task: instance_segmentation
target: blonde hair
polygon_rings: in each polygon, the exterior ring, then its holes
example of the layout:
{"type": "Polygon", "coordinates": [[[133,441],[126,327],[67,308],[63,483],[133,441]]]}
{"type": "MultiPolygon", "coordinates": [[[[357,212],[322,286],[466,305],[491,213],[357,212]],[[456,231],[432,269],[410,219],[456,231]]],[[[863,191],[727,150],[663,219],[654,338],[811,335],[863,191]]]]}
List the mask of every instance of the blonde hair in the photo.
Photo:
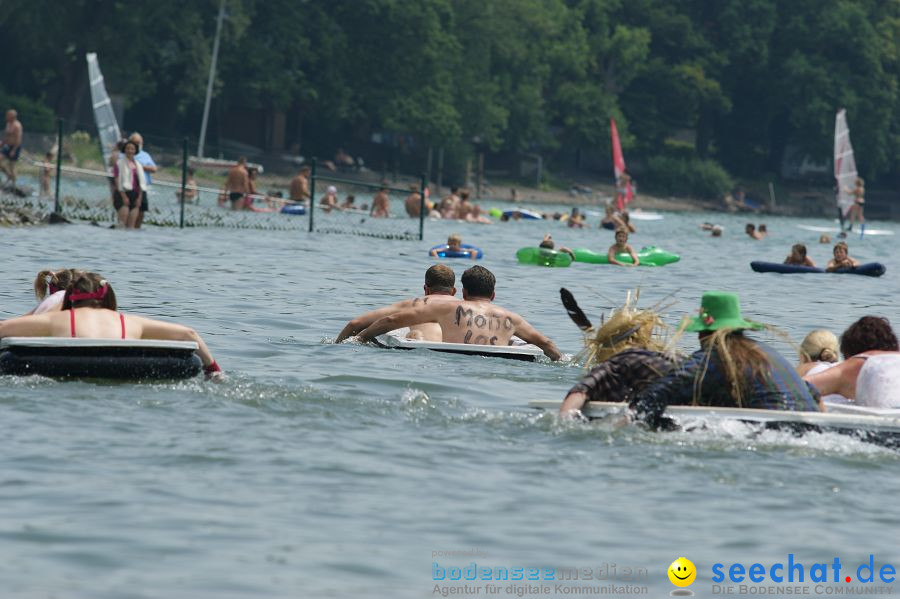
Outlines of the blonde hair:
{"type": "Polygon", "coordinates": [[[601,326],[588,329],[585,339],[585,348],[579,353],[578,358],[582,359],[586,368],[590,368],[626,350],[639,349],[662,352],[666,350],[667,344],[666,338],[668,327],[654,309],[637,309],[635,305],[639,296],[638,290],[633,293],[629,291],[623,306],[612,311],[607,319],[601,318],[601,326]]]}
{"type": "Polygon", "coordinates": [[[461,235],[455,233],[448,236],[447,244],[450,245],[458,244],[462,243],[461,235]]]}
{"type": "Polygon", "coordinates": [[[804,339],[800,347],[800,356],[801,362],[813,362],[817,361],[830,362],[837,362],[839,354],[839,343],[837,338],[832,332],[822,329],[818,329],[810,332],[804,339]]]}

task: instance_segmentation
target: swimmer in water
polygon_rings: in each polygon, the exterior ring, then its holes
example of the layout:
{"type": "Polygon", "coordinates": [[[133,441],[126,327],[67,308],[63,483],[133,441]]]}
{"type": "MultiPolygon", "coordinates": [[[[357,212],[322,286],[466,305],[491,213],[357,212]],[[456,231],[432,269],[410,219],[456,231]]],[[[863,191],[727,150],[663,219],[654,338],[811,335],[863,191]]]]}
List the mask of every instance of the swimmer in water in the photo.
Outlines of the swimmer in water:
{"type": "Polygon", "coordinates": [[[138,316],[125,315],[117,311],[116,295],[111,285],[104,279],[95,273],[79,271],[66,290],[61,311],[52,311],[15,318],[0,322],[0,338],[17,336],[32,337],[73,337],[95,339],[152,339],[186,341],[196,342],[205,373],[209,377],[222,377],[221,370],[205,343],[198,333],[189,327],[138,316]]]}
{"type": "Polygon", "coordinates": [[[492,303],[495,297],[495,276],[482,266],[472,266],[464,272],[461,278],[463,286],[463,301],[421,303],[411,308],[402,310],[376,321],[359,334],[360,341],[367,342],[384,333],[406,326],[411,326],[437,321],[442,331],[442,342],[490,345],[509,345],[514,335],[541,348],[553,360],[559,360],[562,356],[553,341],[535,329],[517,313],[507,310],[492,303]]]}
{"type": "Polygon", "coordinates": [[[833,249],[833,259],[829,261],[826,267],[826,271],[831,272],[845,268],[854,268],[859,266],[859,262],[848,255],[848,246],[845,242],[841,241],[836,243],[833,249]]]}
{"type": "Polygon", "coordinates": [[[567,253],[575,260],[575,256],[573,251],[567,247],[561,246],[557,248],[550,234],[546,234],[541,242],[540,241],[539,247],[543,249],[547,249],[567,253]]]}
{"type": "Polygon", "coordinates": [[[618,229],[615,234],[615,239],[616,243],[609,247],[607,256],[610,264],[630,267],[639,265],[640,261],[637,255],[631,246],[627,243],[628,239],[628,232],[623,229],[618,229]],[[631,256],[633,263],[622,262],[615,257],[620,253],[626,253],[631,256]]]}
{"type": "Polygon", "coordinates": [[[61,311],[65,293],[72,282],[82,271],[74,269],[63,269],[54,271],[44,270],[38,273],[33,284],[35,294],[40,303],[25,315],[40,314],[47,312],[61,311]]]}
{"type": "MultiPolygon", "coordinates": [[[[383,308],[368,312],[359,316],[348,322],[336,338],[334,343],[339,343],[352,336],[356,335],[378,320],[403,310],[426,304],[444,301],[459,302],[455,296],[456,292],[454,271],[446,265],[438,264],[430,267],[425,274],[424,297],[404,300],[383,308]]],[[[411,326],[406,338],[428,341],[441,341],[443,335],[440,325],[435,322],[426,322],[411,326]]]]}
{"type": "Polygon", "coordinates": [[[785,259],[784,264],[789,265],[796,265],[812,267],[816,266],[814,262],[807,256],[807,249],[805,245],[800,243],[792,245],[791,252],[785,259]]]}
{"type": "Polygon", "coordinates": [[[765,236],[757,231],[755,225],[751,223],[747,223],[745,227],[745,231],[748,236],[755,240],[760,240],[765,236]]]}
{"type": "MultiPolygon", "coordinates": [[[[455,233],[448,236],[446,251],[461,253],[466,254],[467,257],[473,260],[477,260],[477,250],[463,248],[462,243],[461,236],[455,233]]],[[[439,257],[439,253],[442,249],[437,248],[430,250],[430,255],[433,257],[439,257]]]]}

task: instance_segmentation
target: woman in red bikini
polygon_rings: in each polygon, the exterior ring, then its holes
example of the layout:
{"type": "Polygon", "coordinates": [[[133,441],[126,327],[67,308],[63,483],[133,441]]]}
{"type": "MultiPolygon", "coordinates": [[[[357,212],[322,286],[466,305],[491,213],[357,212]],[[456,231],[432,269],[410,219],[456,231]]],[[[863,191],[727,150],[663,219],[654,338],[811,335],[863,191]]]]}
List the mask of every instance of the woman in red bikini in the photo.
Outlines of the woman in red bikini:
{"type": "Polygon", "coordinates": [[[0,338],[20,336],[29,337],[63,337],[174,340],[196,342],[205,373],[209,376],[222,372],[200,335],[191,328],[138,316],[125,315],[117,312],[117,305],[115,293],[110,284],[95,273],[80,272],[67,288],[61,311],[19,317],[0,322],[0,338]]]}

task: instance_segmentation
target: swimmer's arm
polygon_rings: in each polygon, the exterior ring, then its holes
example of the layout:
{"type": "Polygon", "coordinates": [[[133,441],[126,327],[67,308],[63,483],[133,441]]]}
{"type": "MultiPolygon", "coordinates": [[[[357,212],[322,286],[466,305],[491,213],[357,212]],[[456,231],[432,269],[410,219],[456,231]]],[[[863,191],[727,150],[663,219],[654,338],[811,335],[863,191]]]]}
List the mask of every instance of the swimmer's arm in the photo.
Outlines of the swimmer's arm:
{"type": "Polygon", "coordinates": [[[538,331],[521,317],[513,318],[513,323],[515,328],[514,334],[529,343],[531,343],[541,348],[546,356],[555,361],[559,360],[562,356],[553,341],[538,331]]]}
{"type": "Polygon", "coordinates": [[[616,252],[616,246],[614,245],[609,248],[607,256],[609,263],[615,265],[623,265],[623,263],[619,261],[615,258],[616,252]]]}
{"type": "Polygon", "coordinates": [[[348,322],[335,340],[335,343],[339,343],[351,336],[357,335],[361,331],[365,329],[378,320],[395,312],[411,307],[413,304],[413,300],[405,300],[392,305],[374,310],[361,315],[348,322]]]}
{"type": "Polygon", "coordinates": [[[581,410],[586,402],[587,401],[587,397],[585,393],[580,391],[570,391],[560,406],[559,415],[561,418],[570,419],[577,419],[581,414],[581,410]]]}
{"type": "Polygon", "coordinates": [[[827,263],[825,270],[829,272],[833,271],[838,267],[833,259],[827,263]]]}
{"type": "Polygon", "coordinates": [[[28,315],[17,317],[0,322],[0,338],[23,336],[31,337],[42,336],[52,336],[49,316],[45,314],[28,315]]]}
{"type": "Polygon", "coordinates": [[[423,302],[414,307],[397,311],[374,322],[357,335],[361,342],[367,342],[382,334],[401,328],[429,322],[438,322],[441,311],[449,302],[427,304],[423,302]]]}
{"type": "Polygon", "coordinates": [[[816,374],[802,378],[817,388],[822,396],[835,393],[842,395],[850,399],[854,399],[856,392],[856,380],[865,360],[851,357],[838,365],[816,374]]]}
{"type": "Polygon", "coordinates": [[[805,259],[805,265],[809,267],[816,267],[816,266],[813,260],[807,256],[805,259]]]}
{"type": "Polygon", "coordinates": [[[138,324],[141,328],[141,339],[158,339],[182,341],[195,341],[198,345],[198,352],[204,367],[210,366],[214,361],[212,354],[200,335],[192,328],[179,324],[160,321],[138,316],[126,316],[126,327],[133,323],[138,324]]]}
{"type": "Polygon", "coordinates": [[[640,261],[636,253],[630,244],[628,247],[628,251],[631,256],[633,260],[633,262],[632,266],[636,266],[640,265],[640,261]]]}

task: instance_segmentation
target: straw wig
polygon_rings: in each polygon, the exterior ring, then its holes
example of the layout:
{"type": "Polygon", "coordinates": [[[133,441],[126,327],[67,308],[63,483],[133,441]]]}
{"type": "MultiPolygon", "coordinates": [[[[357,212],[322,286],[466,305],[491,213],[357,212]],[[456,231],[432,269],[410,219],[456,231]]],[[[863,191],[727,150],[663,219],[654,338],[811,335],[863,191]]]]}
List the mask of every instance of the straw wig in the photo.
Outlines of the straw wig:
{"type": "Polygon", "coordinates": [[[579,354],[586,367],[590,368],[613,357],[623,351],[633,349],[641,349],[662,352],[666,351],[666,335],[668,328],[654,309],[637,309],[635,306],[640,292],[629,292],[623,306],[612,311],[608,318],[602,319],[599,327],[592,327],[586,331],[585,348],[579,354]]]}

